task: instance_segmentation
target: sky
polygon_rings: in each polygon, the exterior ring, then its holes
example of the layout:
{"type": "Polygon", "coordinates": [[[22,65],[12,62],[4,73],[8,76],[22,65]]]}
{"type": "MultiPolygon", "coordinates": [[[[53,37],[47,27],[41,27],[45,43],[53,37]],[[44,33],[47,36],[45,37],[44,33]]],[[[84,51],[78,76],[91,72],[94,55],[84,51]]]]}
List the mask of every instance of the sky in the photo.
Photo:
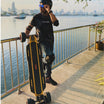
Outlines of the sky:
{"type": "MultiPolygon", "coordinates": [[[[95,10],[98,12],[102,12],[104,9],[104,0],[93,0],[88,2],[88,5],[84,10],[83,7],[85,4],[86,3],[75,3],[75,0],[68,0],[68,3],[64,2],[61,0],[53,0],[53,5],[52,10],[57,11],[55,10],[60,11],[62,9],[66,12],[68,11],[72,12],[73,10],[78,11],[82,10],[83,11],[87,12],[91,12],[95,10]]],[[[39,4],[40,0],[1,0],[1,6],[2,10],[6,10],[7,12],[8,8],[11,8],[12,2],[15,2],[15,5],[16,9],[20,10],[25,9],[33,9],[31,10],[35,9],[39,9],[39,4]]]]}

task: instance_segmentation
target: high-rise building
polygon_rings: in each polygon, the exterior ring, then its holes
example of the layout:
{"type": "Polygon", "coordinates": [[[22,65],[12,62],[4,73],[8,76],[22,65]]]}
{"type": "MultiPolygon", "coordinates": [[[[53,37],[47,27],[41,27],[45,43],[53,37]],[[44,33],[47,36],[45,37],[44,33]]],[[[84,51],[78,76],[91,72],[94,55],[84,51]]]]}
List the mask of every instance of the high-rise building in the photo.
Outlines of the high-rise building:
{"type": "Polygon", "coordinates": [[[74,11],[73,9],[73,15],[77,14],[76,13],[75,9],[74,11]]]}
{"type": "Polygon", "coordinates": [[[17,15],[16,14],[15,2],[12,2],[12,11],[13,15],[17,15]]]}
{"type": "Polygon", "coordinates": [[[3,11],[1,7],[1,14],[3,14],[3,11]]]}
{"type": "Polygon", "coordinates": [[[94,14],[97,14],[97,12],[98,11],[94,10],[94,14]]]}
{"type": "Polygon", "coordinates": [[[104,15],[104,8],[102,14],[104,15]]]}

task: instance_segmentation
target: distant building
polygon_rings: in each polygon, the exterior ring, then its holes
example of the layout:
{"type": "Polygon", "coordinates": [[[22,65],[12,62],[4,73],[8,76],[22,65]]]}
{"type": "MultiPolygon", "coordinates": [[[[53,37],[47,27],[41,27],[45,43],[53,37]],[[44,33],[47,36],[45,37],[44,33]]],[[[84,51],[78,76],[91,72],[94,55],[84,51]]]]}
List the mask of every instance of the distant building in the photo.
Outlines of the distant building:
{"type": "Polygon", "coordinates": [[[68,12],[65,13],[69,15],[72,13],[68,11],[68,12]]]}
{"type": "Polygon", "coordinates": [[[3,12],[2,7],[1,9],[1,15],[3,12]]]}
{"type": "Polygon", "coordinates": [[[81,11],[81,10],[77,12],[77,14],[82,15],[84,14],[83,11],[81,11]]]}
{"type": "Polygon", "coordinates": [[[8,12],[11,13],[13,11],[9,8],[8,7],[8,12]]]}
{"type": "Polygon", "coordinates": [[[102,14],[104,15],[104,8],[102,14]]]}
{"type": "Polygon", "coordinates": [[[64,10],[62,8],[59,13],[61,15],[65,14],[64,13],[64,10]]]}
{"type": "Polygon", "coordinates": [[[75,15],[76,13],[76,11],[74,9],[72,14],[75,15]]]}
{"type": "Polygon", "coordinates": [[[59,13],[56,9],[56,11],[54,11],[55,15],[59,15],[59,13]]]}
{"type": "Polygon", "coordinates": [[[93,14],[97,14],[97,12],[98,11],[94,10],[93,14]]]}
{"type": "Polygon", "coordinates": [[[12,14],[14,15],[18,14],[16,12],[15,3],[16,2],[12,2],[12,14]]]}

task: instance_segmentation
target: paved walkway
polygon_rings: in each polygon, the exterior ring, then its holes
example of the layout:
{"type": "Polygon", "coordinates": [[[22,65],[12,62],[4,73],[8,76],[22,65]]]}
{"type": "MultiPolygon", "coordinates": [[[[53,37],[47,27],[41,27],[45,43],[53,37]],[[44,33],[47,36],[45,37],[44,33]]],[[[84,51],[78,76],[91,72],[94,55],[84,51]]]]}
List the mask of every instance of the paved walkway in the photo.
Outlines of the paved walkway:
{"type": "MultiPolygon", "coordinates": [[[[69,64],[67,63],[65,63],[53,70],[52,77],[59,83],[58,86],[53,86],[49,84],[46,85],[46,87],[45,91],[49,91],[50,92],[52,97],[52,101],[51,104],[102,104],[102,103],[104,99],[104,85],[99,85],[95,80],[99,78],[104,76],[104,74],[97,77],[95,76],[98,74],[103,72],[104,73],[104,51],[97,51],[95,52],[93,48],[92,50],[88,51],[89,50],[85,51],[69,60],[69,64]]],[[[23,93],[19,95],[16,92],[10,95],[3,99],[2,98],[1,104],[26,104],[26,102],[27,98],[31,98],[30,97],[34,99],[34,93],[33,95],[30,91],[29,84],[22,88],[23,93]]]]}

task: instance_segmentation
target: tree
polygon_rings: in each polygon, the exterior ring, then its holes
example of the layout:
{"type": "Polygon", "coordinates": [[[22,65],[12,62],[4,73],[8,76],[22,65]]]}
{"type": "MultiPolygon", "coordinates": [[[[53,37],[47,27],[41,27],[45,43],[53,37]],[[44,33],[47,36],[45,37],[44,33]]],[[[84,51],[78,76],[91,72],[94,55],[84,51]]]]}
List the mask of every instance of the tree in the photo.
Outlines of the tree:
{"type": "MultiPolygon", "coordinates": [[[[78,2],[85,2],[90,1],[92,0],[75,0],[78,2]]],[[[68,0],[64,0],[62,1],[68,2],[68,0]]]]}
{"type": "MultiPolygon", "coordinates": [[[[84,2],[86,4],[82,7],[85,8],[88,6],[88,1],[93,1],[91,0],[75,0],[75,3],[84,2]]],[[[62,0],[67,3],[69,0],[62,0]]]]}

